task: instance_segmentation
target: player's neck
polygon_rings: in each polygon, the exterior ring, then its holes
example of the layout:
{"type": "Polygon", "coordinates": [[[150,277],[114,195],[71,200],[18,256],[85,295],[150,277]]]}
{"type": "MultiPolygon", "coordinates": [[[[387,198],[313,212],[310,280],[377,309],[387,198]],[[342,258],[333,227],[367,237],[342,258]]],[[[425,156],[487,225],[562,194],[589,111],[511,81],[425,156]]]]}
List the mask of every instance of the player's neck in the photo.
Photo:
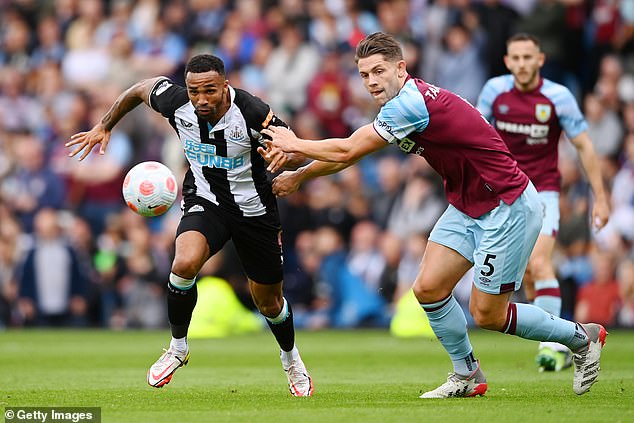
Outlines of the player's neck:
{"type": "Polygon", "coordinates": [[[210,125],[215,126],[223,117],[229,109],[231,104],[230,99],[226,99],[221,106],[218,107],[218,109],[217,113],[212,116],[207,120],[210,125]]]}
{"type": "Polygon", "coordinates": [[[218,111],[220,112],[216,115],[211,117],[207,120],[208,122],[211,126],[215,126],[224,116],[228,109],[228,107],[222,107],[224,108],[218,111]]]}
{"type": "Polygon", "coordinates": [[[541,83],[541,79],[542,80],[540,75],[536,75],[531,81],[526,84],[522,84],[515,80],[515,88],[521,92],[529,92],[533,91],[539,87],[541,83]]]}

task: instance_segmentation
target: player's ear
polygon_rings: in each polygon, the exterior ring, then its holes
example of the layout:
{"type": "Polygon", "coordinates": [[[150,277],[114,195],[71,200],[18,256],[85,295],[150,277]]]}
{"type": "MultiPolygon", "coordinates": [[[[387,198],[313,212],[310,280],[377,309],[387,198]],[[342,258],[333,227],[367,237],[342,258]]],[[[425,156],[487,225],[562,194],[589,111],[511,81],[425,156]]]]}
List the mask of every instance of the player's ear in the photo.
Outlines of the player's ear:
{"type": "Polygon", "coordinates": [[[539,66],[542,67],[544,65],[545,61],[545,54],[542,52],[540,52],[538,58],[539,66]]]}
{"type": "Polygon", "coordinates": [[[508,55],[504,55],[503,58],[504,63],[506,68],[510,71],[511,70],[509,66],[509,59],[508,55]]]}
{"type": "Polygon", "coordinates": [[[397,74],[399,78],[403,78],[405,77],[407,73],[406,64],[405,60],[401,60],[397,62],[397,74]]]}

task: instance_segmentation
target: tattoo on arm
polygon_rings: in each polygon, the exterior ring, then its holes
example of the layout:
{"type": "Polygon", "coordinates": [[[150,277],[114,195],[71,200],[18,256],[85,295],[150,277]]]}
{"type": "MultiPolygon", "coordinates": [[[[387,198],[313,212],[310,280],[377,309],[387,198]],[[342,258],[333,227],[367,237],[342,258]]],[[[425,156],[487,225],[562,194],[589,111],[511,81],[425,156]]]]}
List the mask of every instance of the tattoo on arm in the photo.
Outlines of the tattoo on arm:
{"type": "Polygon", "coordinates": [[[106,114],[102,117],[101,122],[105,129],[109,131],[116,125],[121,118],[140,104],[148,101],[149,92],[158,78],[153,78],[140,81],[122,93],[116,100],[106,114]]]}

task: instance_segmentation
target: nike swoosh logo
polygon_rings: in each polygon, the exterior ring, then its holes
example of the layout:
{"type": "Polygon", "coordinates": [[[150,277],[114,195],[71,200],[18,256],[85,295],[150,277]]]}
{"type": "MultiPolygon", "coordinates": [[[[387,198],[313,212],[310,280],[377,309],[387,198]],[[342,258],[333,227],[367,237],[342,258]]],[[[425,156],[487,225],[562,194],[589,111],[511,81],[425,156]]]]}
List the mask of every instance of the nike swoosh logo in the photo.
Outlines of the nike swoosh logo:
{"type": "Polygon", "coordinates": [[[160,380],[165,373],[169,370],[171,369],[169,367],[164,370],[164,371],[157,375],[157,374],[151,372],[151,376],[156,380],[160,380]]]}

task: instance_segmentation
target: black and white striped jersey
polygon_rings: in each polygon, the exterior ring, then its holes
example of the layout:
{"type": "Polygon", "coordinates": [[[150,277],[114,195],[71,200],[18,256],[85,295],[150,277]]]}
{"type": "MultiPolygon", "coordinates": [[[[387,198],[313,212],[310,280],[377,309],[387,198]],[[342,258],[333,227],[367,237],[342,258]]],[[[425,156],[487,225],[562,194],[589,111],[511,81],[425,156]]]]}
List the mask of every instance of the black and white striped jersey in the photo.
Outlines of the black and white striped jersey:
{"type": "Polygon", "coordinates": [[[186,88],[176,84],[167,78],[157,80],[150,92],[149,103],[152,108],[166,117],[177,133],[190,166],[183,183],[183,195],[198,195],[221,207],[226,211],[244,216],[258,216],[277,209],[274,195],[266,173],[266,163],[257,151],[263,139],[260,131],[270,125],[287,126],[284,122],[275,116],[269,106],[260,99],[241,89],[229,87],[231,106],[222,118],[213,127],[206,121],[198,117],[193,106],[188,97],[186,88]]]}

